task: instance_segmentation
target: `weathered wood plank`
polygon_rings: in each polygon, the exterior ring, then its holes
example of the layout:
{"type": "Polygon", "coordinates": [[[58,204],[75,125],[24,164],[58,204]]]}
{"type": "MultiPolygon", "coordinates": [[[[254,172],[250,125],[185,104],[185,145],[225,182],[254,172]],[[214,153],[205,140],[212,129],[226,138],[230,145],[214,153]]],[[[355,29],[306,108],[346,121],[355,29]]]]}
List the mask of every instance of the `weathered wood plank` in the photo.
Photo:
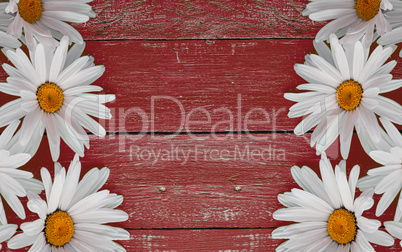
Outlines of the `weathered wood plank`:
{"type": "MultiPolygon", "coordinates": [[[[146,252],[152,251],[155,252],[168,252],[197,251],[241,252],[251,251],[258,252],[273,252],[275,249],[283,240],[273,239],[271,235],[273,229],[194,229],[190,230],[129,230],[132,238],[128,241],[119,241],[120,244],[124,246],[127,251],[146,252]]],[[[392,247],[373,246],[379,252],[392,252],[400,251],[399,241],[398,239],[392,247]]],[[[16,250],[6,250],[6,252],[11,252],[16,250]]],[[[28,251],[20,249],[19,251],[28,251]]]]}
{"type": "Polygon", "coordinates": [[[74,25],[82,33],[85,40],[128,39],[210,39],[233,38],[313,38],[318,31],[325,23],[321,22],[314,23],[306,17],[300,15],[308,2],[304,0],[278,1],[225,1],[221,0],[209,1],[199,0],[195,1],[183,0],[165,1],[155,0],[147,1],[137,0],[133,1],[129,0],[95,0],[91,5],[98,16],[83,25],[74,25]]]}
{"type": "MultiPolygon", "coordinates": [[[[288,191],[297,186],[290,174],[290,168],[294,165],[306,165],[318,172],[318,158],[306,139],[290,134],[277,134],[274,139],[273,134],[262,134],[257,137],[268,136],[264,141],[251,139],[246,135],[240,135],[241,139],[215,139],[210,136],[207,140],[193,139],[186,135],[176,136],[170,139],[162,139],[147,135],[136,141],[125,136],[109,136],[100,140],[92,137],[91,147],[82,160],[83,173],[91,168],[107,166],[111,169],[111,174],[105,188],[124,196],[122,208],[129,213],[130,219],[121,225],[126,228],[206,228],[223,227],[238,228],[275,227],[284,223],[272,219],[272,212],[282,207],[277,200],[277,194],[288,191]],[[161,156],[156,162],[152,156],[152,152],[166,154],[163,161],[161,156]],[[182,151],[190,153],[187,161],[183,159],[182,151]]],[[[43,166],[53,170],[53,166],[48,149],[47,142],[43,142],[38,154],[25,166],[39,178],[39,169],[43,166]]],[[[353,153],[348,161],[348,171],[355,163],[361,166],[361,177],[370,168],[378,167],[363,151],[358,143],[352,143],[353,153]]],[[[67,167],[74,154],[64,146],[61,151],[60,163],[67,167]]],[[[336,150],[329,150],[328,155],[337,162],[341,159],[336,150]]],[[[382,221],[392,219],[394,208],[390,208],[381,219],[382,221]]],[[[21,222],[10,213],[10,222],[21,222]]]]}
{"type": "MultiPolygon", "coordinates": [[[[273,252],[276,248],[283,240],[273,239],[271,235],[273,229],[237,229],[233,230],[227,229],[222,230],[131,230],[131,240],[128,242],[120,242],[129,251],[208,251],[231,252],[244,252],[248,251],[263,252],[273,252]]],[[[374,246],[377,252],[385,252],[400,251],[399,240],[397,240],[393,247],[388,247],[374,246]]]]}
{"type": "MultiPolygon", "coordinates": [[[[114,118],[104,123],[108,132],[164,132],[189,131],[193,132],[246,131],[290,131],[300,122],[301,118],[287,119],[288,110],[294,103],[283,98],[284,92],[294,92],[296,86],[305,82],[293,70],[294,64],[304,62],[304,55],[314,51],[311,40],[263,40],[223,41],[203,41],[96,41],[88,42],[86,53],[94,56],[96,64],[105,64],[106,72],[95,84],[103,87],[105,93],[116,93],[117,100],[110,104],[114,118]]],[[[398,58],[399,63],[393,72],[395,78],[402,78],[402,59],[398,58]]],[[[389,96],[401,103],[402,90],[390,92],[389,96]]],[[[2,94],[0,104],[4,104],[10,97],[2,94]]],[[[6,77],[4,71],[0,71],[0,80],[4,81],[6,77]]],[[[0,61],[5,62],[4,56],[0,61]]]]}

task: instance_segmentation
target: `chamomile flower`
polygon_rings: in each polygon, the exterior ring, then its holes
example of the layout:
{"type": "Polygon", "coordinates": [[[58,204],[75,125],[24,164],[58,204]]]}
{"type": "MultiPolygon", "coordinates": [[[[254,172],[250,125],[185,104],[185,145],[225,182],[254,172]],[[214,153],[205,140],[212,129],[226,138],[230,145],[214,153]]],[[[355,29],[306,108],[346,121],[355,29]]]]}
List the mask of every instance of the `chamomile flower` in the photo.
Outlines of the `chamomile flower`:
{"type": "Polygon", "coordinates": [[[27,206],[29,210],[37,214],[40,218],[32,222],[26,222],[21,225],[22,233],[15,236],[8,241],[8,248],[15,249],[31,246],[30,251],[63,251],[67,252],[84,251],[92,252],[103,251],[126,251],[123,247],[113,241],[116,240],[129,240],[129,234],[125,229],[104,225],[110,222],[119,222],[127,220],[128,216],[124,211],[115,209],[123,202],[123,197],[105,190],[98,191],[105,183],[109,175],[109,169],[105,167],[101,169],[93,168],[79,181],[81,169],[77,154],[71,163],[67,172],[59,163],[55,163],[54,181],[52,182],[50,173],[45,167],[40,170],[45,189],[46,201],[35,194],[29,193],[27,206]]]}
{"type": "MultiPolygon", "coordinates": [[[[389,21],[392,27],[392,31],[386,33],[382,36],[381,36],[377,42],[382,45],[390,45],[400,43],[402,42],[402,1],[394,0],[390,0],[392,5],[394,6],[393,10],[388,12],[384,13],[385,18],[389,21]]],[[[402,51],[401,49],[399,56],[402,57],[402,51]]]]}
{"type": "Polygon", "coordinates": [[[79,32],[65,22],[84,23],[89,20],[90,17],[95,17],[95,14],[87,3],[93,0],[87,0],[83,1],[79,0],[60,1],[56,0],[10,0],[6,10],[7,13],[11,13],[15,16],[13,22],[8,26],[7,33],[12,35],[17,38],[21,37],[23,30],[27,45],[30,50],[34,50],[35,39],[36,39],[45,46],[50,47],[53,49],[58,45],[58,41],[54,38],[60,38],[64,35],[69,36],[71,41],[77,43],[83,43],[83,39],[79,32]]]}
{"type": "Polygon", "coordinates": [[[339,136],[342,158],[347,159],[349,152],[354,126],[366,132],[372,142],[377,143],[381,140],[381,133],[376,114],[398,124],[402,124],[402,107],[397,103],[378,94],[398,89],[402,84],[402,80],[392,80],[391,70],[395,67],[396,62],[392,61],[384,65],[385,62],[393,52],[392,47],[385,48],[378,46],[368,59],[368,50],[364,49],[360,41],[356,42],[354,46],[345,49],[340,45],[336,35],[331,35],[331,51],[322,44],[320,48],[322,56],[316,55],[309,55],[305,64],[295,64],[295,72],[309,83],[297,86],[298,90],[310,90],[310,92],[298,93],[286,93],[285,98],[298,103],[291,107],[288,115],[290,118],[306,116],[294,129],[295,134],[300,135],[305,133],[312,128],[316,126],[311,136],[311,147],[316,143],[317,154],[323,153],[339,136]]]}
{"type": "Polygon", "coordinates": [[[9,239],[16,232],[17,226],[17,225],[10,224],[2,225],[0,222],[0,251],[2,247],[1,243],[9,239]]]}
{"type": "MultiPolygon", "coordinates": [[[[369,175],[359,180],[358,187],[362,190],[366,190],[370,188],[374,188],[376,194],[383,194],[377,206],[376,212],[376,216],[381,216],[401,191],[402,187],[402,138],[399,133],[399,145],[390,149],[390,151],[385,151],[379,150],[370,152],[370,157],[383,166],[378,168],[372,169],[366,173],[369,175]]],[[[402,215],[402,196],[399,196],[399,199],[395,216],[396,219],[401,219],[402,215]]]]}
{"type": "MultiPolygon", "coordinates": [[[[92,57],[85,56],[79,57],[83,46],[74,47],[68,52],[68,38],[64,37],[61,41],[59,46],[54,52],[40,44],[36,48],[31,54],[31,61],[21,49],[11,50],[4,51],[6,55],[16,68],[4,63],[3,68],[8,74],[7,83],[0,83],[0,91],[1,91],[19,98],[4,105],[0,108],[0,127],[4,126],[17,119],[24,118],[19,131],[19,143],[24,146],[29,143],[30,137],[34,134],[42,136],[45,128],[53,161],[57,161],[60,153],[60,138],[80,156],[84,156],[84,146],[89,147],[89,138],[83,127],[99,136],[104,136],[106,133],[103,127],[90,116],[106,119],[111,119],[110,110],[102,104],[115,99],[115,95],[98,95],[90,92],[102,91],[101,87],[90,84],[100,77],[104,71],[104,66],[94,66],[92,57]]],[[[43,138],[38,138],[39,143],[43,138]]]]}
{"type": "Polygon", "coordinates": [[[305,166],[301,168],[294,166],[291,170],[293,178],[303,190],[297,189],[278,195],[278,199],[286,208],[277,210],[273,215],[274,219],[286,221],[298,222],[298,223],[280,227],[273,231],[272,237],[278,239],[289,239],[277,247],[276,251],[350,251],[354,252],[367,251],[375,251],[370,243],[386,246],[391,246],[394,242],[391,236],[377,229],[381,226],[380,221],[366,218],[361,215],[373,206],[372,191],[366,191],[355,199],[356,184],[359,176],[360,169],[357,165],[352,168],[348,180],[346,174],[346,164],[344,160],[333,169],[328,159],[324,156],[320,162],[320,169],[322,180],[309,168],[305,166]]]}
{"type": "Polygon", "coordinates": [[[0,3],[0,46],[3,47],[16,48],[21,46],[21,44],[18,40],[18,39],[6,33],[7,28],[9,25],[13,20],[13,16],[10,15],[5,12],[5,9],[8,3],[0,3]]]}
{"type": "Polygon", "coordinates": [[[333,20],[324,26],[316,35],[316,40],[319,42],[329,39],[330,34],[335,33],[340,37],[344,37],[340,41],[346,46],[352,45],[366,34],[363,44],[367,49],[373,40],[373,35],[375,30],[380,35],[392,30],[390,23],[385,18],[383,12],[387,10],[391,10],[393,7],[389,0],[347,0],[343,1],[321,0],[311,0],[303,12],[303,15],[308,16],[311,20],[316,21],[333,20]]]}
{"type": "MultiPolygon", "coordinates": [[[[28,145],[27,149],[22,148],[18,150],[9,150],[10,143],[14,133],[19,123],[17,122],[13,122],[4,130],[0,136],[0,211],[0,223],[7,224],[7,220],[4,208],[3,209],[2,198],[21,219],[25,219],[25,211],[18,197],[24,197],[27,195],[27,191],[32,191],[39,194],[43,188],[42,183],[33,178],[33,173],[18,169],[30,160],[31,155],[26,153],[18,153],[15,151],[25,151],[32,146],[28,145]]],[[[10,145],[14,147],[14,144],[10,145]]],[[[1,234],[0,239],[1,241],[1,234]]]]}

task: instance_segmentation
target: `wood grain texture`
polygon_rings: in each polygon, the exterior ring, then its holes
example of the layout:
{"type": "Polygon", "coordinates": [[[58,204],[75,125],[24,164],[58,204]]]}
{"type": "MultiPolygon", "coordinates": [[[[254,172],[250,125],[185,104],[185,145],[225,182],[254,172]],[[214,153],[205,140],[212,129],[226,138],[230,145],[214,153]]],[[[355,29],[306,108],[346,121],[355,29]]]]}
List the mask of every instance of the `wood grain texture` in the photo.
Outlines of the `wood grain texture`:
{"type": "Polygon", "coordinates": [[[313,23],[306,17],[302,17],[301,13],[308,1],[293,0],[289,1],[281,0],[277,1],[247,0],[243,1],[225,0],[204,1],[176,0],[171,1],[153,0],[149,1],[141,0],[94,0],[92,5],[97,17],[82,25],[74,25],[82,33],[85,40],[134,39],[202,39],[243,38],[313,38],[324,22],[313,23]]]}
{"type": "MultiPolygon", "coordinates": [[[[266,252],[275,251],[275,249],[283,240],[272,239],[271,234],[273,229],[194,229],[192,230],[130,230],[131,237],[131,241],[120,241],[119,243],[125,247],[127,251],[144,252],[154,251],[155,252],[174,252],[178,251],[189,252],[195,251],[200,252],[266,252]]],[[[374,245],[375,251],[383,251],[392,252],[401,251],[397,244],[393,246],[382,249],[374,245]]],[[[9,252],[16,251],[6,249],[5,252],[9,252]]],[[[28,250],[19,250],[23,252],[28,250]]]]}
{"type": "MultiPolygon", "coordinates": [[[[178,251],[189,252],[193,251],[202,252],[272,252],[284,240],[272,239],[271,233],[273,229],[194,229],[190,230],[129,230],[130,234],[130,241],[119,241],[120,244],[124,246],[127,251],[144,252],[174,252],[178,251]]],[[[399,240],[396,240],[396,244],[390,247],[372,246],[378,251],[394,252],[400,251],[399,245],[399,240]]],[[[7,252],[17,251],[8,249],[7,250],[6,244],[3,242],[3,250],[7,252]]],[[[19,251],[27,251],[27,249],[20,249],[19,251]]]]}
{"type": "MultiPolygon", "coordinates": [[[[134,230],[130,231],[132,238],[132,242],[121,242],[130,251],[137,251],[141,252],[150,251],[196,251],[204,252],[208,251],[225,252],[264,252],[275,251],[275,248],[283,241],[271,238],[272,229],[246,229],[232,230],[228,229],[220,230],[134,230]]],[[[375,251],[388,251],[386,252],[400,251],[399,245],[395,245],[391,247],[383,248],[374,245],[375,251]]]]}
{"type": "MultiPolygon", "coordinates": [[[[148,135],[139,140],[128,139],[124,136],[108,136],[103,140],[92,136],[91,149],[87,150],[85,156],[82,160],[83,173],[94,167],[108,166],[112,171],[105,188],[112,192],[124,195],[125,199],[121,207],[130,215],[129,221],[120,224],[126,228],[142,229],[159,228],[262,228],[271,228],[285,223],[272,219],[272,213],[282,207],[277,200],[277,195],[297,187],[290,173],[290,168],[294,165],[302,166],[306,165],[318,172],[318,157],[305,139],[291,134],[278,134],[276,138],[263,141],[250,139],[244,134],[241,139],[226,140],[216,139],[197,140],[185,135],[176,136],[170,139],[156,139],[148,135]],[[153,159],[151,152],[174,153],[173,148],[179,151],[173,155],[162,157],[158,160],[153,159]],[[187,162],[182,155],[182,151],[190,153],[187,162]],[[261,157],[256,154],[266,153],[261,157]],[[271,156],[267,155],[271,150],[271,156]]],[[[43,142],[39,152],[25,167],[38,178],[40,167],[44,166],[53,171],[53,165],[46,142],[43,142]]],[[[348,172],[355,163],[361,166],[361,176],[364,176],[369,168],[378,167],[354,141],[353,154],[348,161],[348,172]]],[[[72,151],[63,146],[61,153],[63,153],[60,163],[67,168],[73,156],[72,151]]],[[[340,159],[335,149],[328,152],[328,156],[334,160],[332,164],[339,163],[340,159]]],[[[394,206],[379,219],[383,221],[393,219],[394,206]]],[[[9,213],[10,223],[20,223],[13,213],[9,213]]],[[[366,216],[374,217],[373,213],[366,216]]]]}
{"type": "MultiPolygon", "coordinates": [[[[93,84],[104,87],[104,93],[116,93],[116,100],[108,105],[112,110],[113,120],[103,122],[108,132],[178,132],[263,131],[292,131],[302,118],[289,119],[287,116],[288,110],[294,103],[283,98],[284,93],[297,91],[295,87],[306,82],[293,71],[294,63],[303,63],[305,54],[315,52],[311,40],[252,40],[232,41],[220,40],[210,43],[206,41],[89,41],[85,53],[95,56],[95,63],[105,65],[106,71],[102,77],[93,84]]],[[[394,57],[399,63],[392,73],[395,79],[402,78],[402,59],[394,57]]],[[[385,95],[401,103],[401,89],[385,95]]],[[[0,94],[0,106],[13,97],[0,94]]],[[[0,70],[0,80],[5,81],[7,76],[0,70]]],[[[3,56],[2,61],[7,61],[3,56]]]]}
{"type": "MultiPolygon", "coordinates": [[[[175,0],[169,1],[95,0],[91,4],[98,16],[83,25],[74,25],[87,41],[85,53],[95,56],[95,63],[106,65],[106,72],[95,84],[104,87],[103,93],[116,93],[116,101],[108,105],[112,110],[113,120],[101,122],[109,133],[105,138],[91,137],[91,147],[82,159],[82,174],[94,167],[110,167],[111,174],[104,188],[124,196],[124,203],[119,207],[129,213],[129,220],[115,225],[125,228],[131,233],[131,239],[120,243],[129,251],[273,251],[282,240],[273,240],[271,235],[273,228],[290,223],[273,220],[272,213],[281,207],[276,196],[297,187],[289,170],[294,165],[307,165],[317,172],[319,158],[309,144],[309,134],[299,137],[289,133],[302,118],[290,119],[286,117],[289,107],[295,103],[283,99],[284,92],[296,92],[295,86],[304,82],[293,70],[294,63],[303,63],[305,54],[314,52],[312,39],[324,23],[311,21],[300,15],[308,0],[273,1],[251,0],[238,1],[226,0],[203,1],[175,0]],[[181,126],[183,112],[194,123],[181,126]],[[197,134],[170,135],[170,132],[198,132],[197,134]],[[151,105],[153,97],[155,104],[153,120],[151,105]],[[182,151],[190,153],[187,162],[182,151]],[[144,135],[134,134],[139,131],[148,132],[144,135]],[[246,117],[253,123],[244,124],[246,117]],[[260,132],[249,135],[247,130],[260,132]],[[158,161],[151,155],[160,155],[158,161]]],[[[361,178],[370,168],[379,167],[362,149],[355,135],[347,168],[349,172],[353,164],[361,165],[361,178]]],[[[33,172],[38,179],[43,165],[52,171],[53,165],[45,136],[37,155],[22,168],[33,172]]],[[[62,143],[60,163],[67,167],[74,153],[62,143]]],[[[334,164],[340,161],[339,147],[337,142],[326,152],[334,164]]],[[[402,59],[394,57],[399,62],[393,73],[395,78],[402,78],[402,59]]],[[[395,202],[379,220],[392,220],[395,202]]],[[[9,222],[21,224],[20,220],[6,206],[9,222]]],[[[377,251],[400,251],[399,241],[391,248],[378,247],[377,251]]],[[[401,90],[386,95],[401,103],[401,90]]],[[[0,105],[10,100],[10,96],[0,94],[0,105]]],[[[375,205],[365,217],[374,218],[375,205]]],[[[27,209],[27,222],[36,219],[27,209]]],[[[6,81],[5,72],[0,70],[0,81],[6,81]]],[[[4,56],[0,56],[0,63],[7,62],[4,56]]]]}

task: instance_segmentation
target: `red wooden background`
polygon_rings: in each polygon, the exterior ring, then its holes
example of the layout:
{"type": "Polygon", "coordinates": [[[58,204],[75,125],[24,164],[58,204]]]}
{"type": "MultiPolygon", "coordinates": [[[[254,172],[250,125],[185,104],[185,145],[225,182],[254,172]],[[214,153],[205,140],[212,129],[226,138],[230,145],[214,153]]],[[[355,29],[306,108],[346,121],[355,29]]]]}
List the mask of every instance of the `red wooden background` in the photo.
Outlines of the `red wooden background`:
{"type": "MultiPolygon", "coordinates": [[[[116,224],[128,229],[132,240],[121,242],[128,251],[272,251],[283,241],[271,239],[271,232],[277,227],[288,223],[273,220],[272,213],[282,206],[277,202],[277,195],[297,186],[291,177],[290,168],[294,165],[307,165],[317,171],[319,158],[309,144],[309,135],[298,137],[291,132],[301,119],[287,119],[288,108],[293,104],[283,98],[283,93],[295,91],[295,87],[304,82],[293,70],[294,63],[303,63],[305,54],[315,52],[312,43],[315,34],[325,23],[314,23],[300,14],[306,5],[307,0],[246,1],[202,1],[174,0],[170,1],[96,0],[91,4],[98,16],[84,25],[75,25],[87,42],[86,54],[95,56],[95,63],[105,65],[107,71],[95,84],[104,87],[104,93],[116,93],[116,101],[108,105],[112,110],[114,119],[102,122],[109,134],[101,139],[91,135],[91,146],[82,160],[84,173],[93,167],[110,167],[111,174],[105,188],[124,196],[124,202],[121,207],[131,216],[127,222],[116,224]],[[155,160],[152,153],[172,151],[179,150],[179,154],[155,160]],[[191,155],[185,161],[180,150],[191,155]],[[189,119],[192,123],[182,124],[182,117],[189,119]]],[[[348,171],[355,163],[362,167],[361,177],[370,169],[377,166],[362,149],[355,135],[348,163],[348,171]]],[[[24,168],[33,172],[38,179],[41,166],[53,169],[46,136],[37,154],[24,168]]],[[[59,162],[65,167],[73,157],[73,152],[63,145],[59,162]]],[[[327,153],[334,163],[341,161],[336,144],[327,153]]],[[[402,78],[402,60],[397,58],[398,64],[393,73],[395,78],[402,78]]],[[[394,206],[379,219],[383,221],[393,219],[394,206]]],[[[22,223],[8,208],[9,222],[22,223]]],[[[378,251],[400,251],[399,243],[391,248],[378,248],[378,251]]],[[[401,103],[401,90],[388,95],[401,103]]],[[[11,97],[2,94],[0,104],[5,104],[11,97]]],[[[5,73],[0,71],[0,80],[5,81],[5,73]]],[[[29,213],[27,221],[37,217],[29,213]]],[[[374,207],[368,216],[374,217],[374,207]]]]}

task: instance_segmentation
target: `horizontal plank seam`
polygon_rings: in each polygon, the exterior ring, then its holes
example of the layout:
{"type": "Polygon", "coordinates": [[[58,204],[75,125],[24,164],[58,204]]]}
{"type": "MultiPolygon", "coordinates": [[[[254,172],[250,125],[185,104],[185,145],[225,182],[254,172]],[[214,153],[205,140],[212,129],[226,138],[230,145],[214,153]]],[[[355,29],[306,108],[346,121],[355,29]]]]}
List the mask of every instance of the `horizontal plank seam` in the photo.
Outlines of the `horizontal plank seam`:
{"type": "Polygon", "coordinates": [[[196,228],[126,228],[126,230],[173,230],[171,231],[180,230],[255,230],[268,230],[278,228],[276,227],[210,227],[200,228],[194,227],[196,228]]]}
{"type": "Polygon", "coordinates": [[[106,41],[104,42],[125,41],[227,41],[248,40],[311,40],[315,39],[314,37],[302,38],[289,38],[285,37],[281,38],[258,38],[249,37],[245,38],[150,38],[146,39],[148,38],[135,39],[137,38],[129,39],[104,39],[106,40],[98,39],[86,39],[85,41],[97,42],[101,42],[106,41]]]}
{"type": "MultiPolygon", "coordinates": [[[[198,135],[206,135],[217,134],[221,135],[228,134],[241,134],[245,135],[250,134],[277,134],[275,133],[282,134],[291,134],[295,132],[293,131],[242,131],[221,131],[217,132],[106,132],[106,135],[185,135],[189,134],[198,135]]],[[[95,135],[91,132],[87,132],[87,135],[95,135]]],[[[45,131],[44,136],[47,136],[47,133],[45,131]]],[[[309,131],[305,133],[312,133],[312,131],[309,131]]]]}
{"type": "MultiPolygon", "coordinates": [[[[251,134],[294,134],[294,131],[239,131],[222,131],[218,132],[106,132],[106,135],[186,135],[190,134],[195,135],[208,135],[217,134],[221,135],[228,134],[240,134],[244,135],[251,134]]],[[[87,132],[87,135],[95,135],[91,132],[87,132]]],[[[308,133],[313,133],[313,131],[312,130],[305,132],[308,133]]],[[[402,134],[402,129],[398,131],[402,134]]],[[[44,136],[48,135],[45,131],[44,136]]],[[[353,133],[356,134],[356,130],[354,130],[353,133]]]]}
{"type": "MultiPolygon", "coordinates": [[[[269,230],[278,228],[276,227],[210,227],[200,228],[194,227],[196,228],[126,228],[126,230],[130,230],[133,231],[137,230],[141,231],[148,230],[161,230],[170,231],[189,230],[269,230]]],[[[385,226],[381,226],[378,228],[385,228],[385,226]]]]}
{"type": "MultiPolygon", "coordinates": [[[[205,132],[199,131],[201,132],[107,132],[108,135],[140,135],[138,134],[145,135],[175,135],[173,134],[180,135],[185,135],[189,134],[198,135],[205,135],[218,134],[222,135],[227,134],[245,134],[243,135],[250,134],[277,134],[275,133],[282,134],[290,134],[295,132],[293,131],[229,131],[209,132],[205,132]]],[[[312,133],[312,131],[310,131],[306,133],[312,133]]]]}

